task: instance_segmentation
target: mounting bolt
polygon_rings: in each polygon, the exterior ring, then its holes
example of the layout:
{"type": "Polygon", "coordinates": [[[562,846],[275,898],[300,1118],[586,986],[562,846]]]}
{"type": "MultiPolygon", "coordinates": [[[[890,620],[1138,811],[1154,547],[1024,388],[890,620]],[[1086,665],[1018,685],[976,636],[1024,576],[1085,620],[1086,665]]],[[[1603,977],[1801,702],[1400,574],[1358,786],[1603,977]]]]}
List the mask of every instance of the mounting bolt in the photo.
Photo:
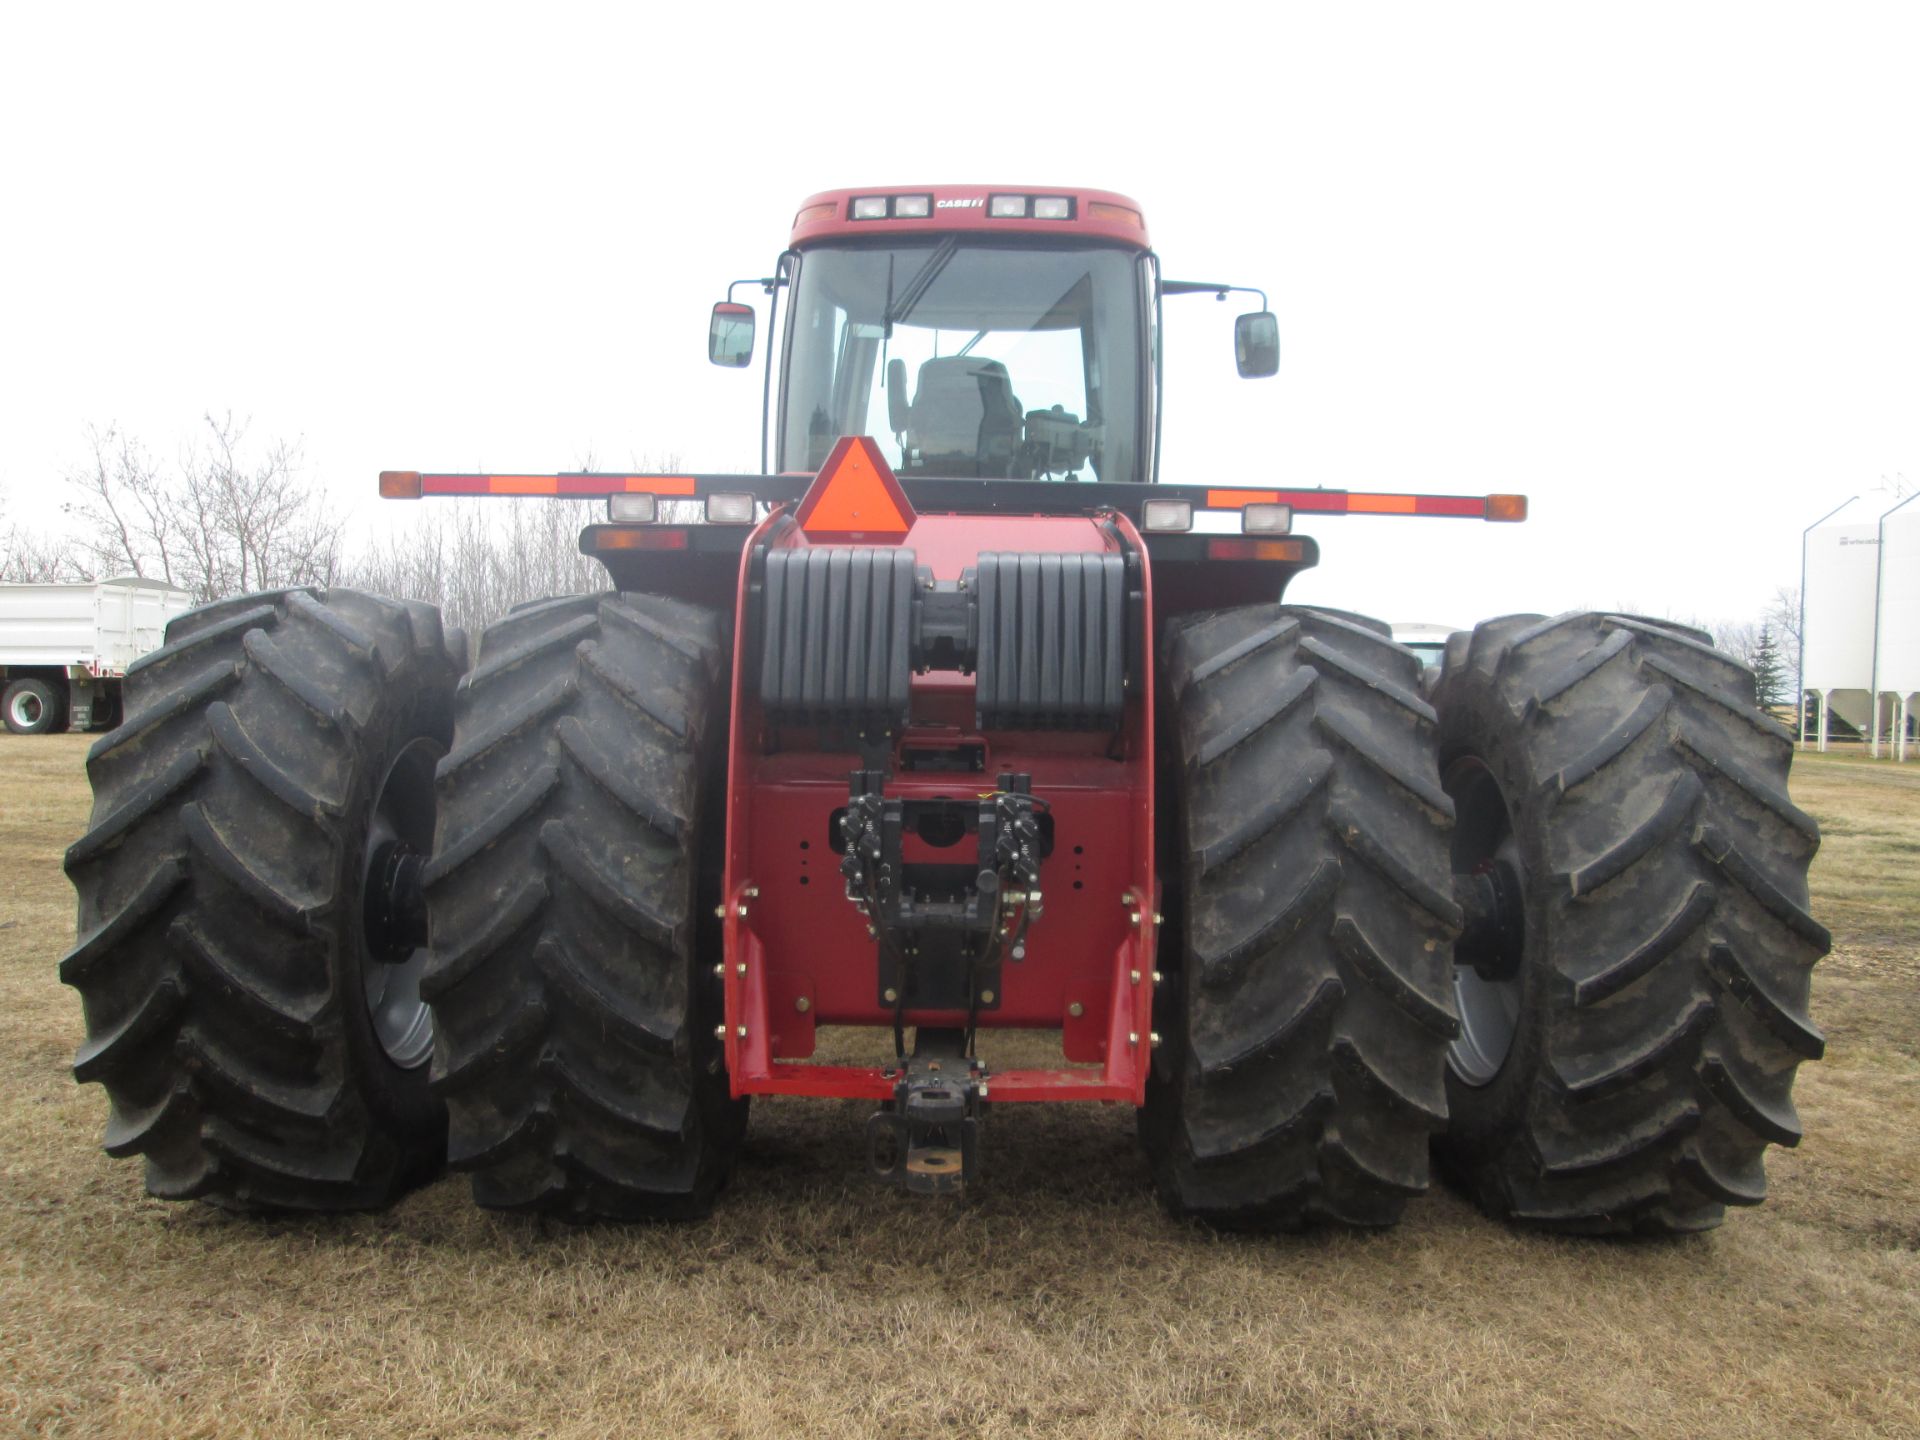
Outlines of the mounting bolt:
{"type": "Polygon", "coordinates": [[[713,974],[717,977],[724,977],[725,969],[724,963],[719,963],[714,965],[713,970],[713,974]]]}
{"type": "Polygon", "coordinates": [[[795,1003],[795,1008],[798,1012],[805,1013],[810,1010],[810,999],[803,995],[796,998],[795,1003]]]}
{"type": "Polygon", "coordinates": [[[724,1041],[726,1034],[726,1027],[724,1025],[715,1026],[714,1035],[716,1039],[724,1041]]]}
{"type": "Polygon", "coordinates": [[[1078,1018],[1084,1015],[1084,1005],[1080,1002],[1076,1001],[1071,1003],[1068,1008],[1068,1012],[1071,1017],[1078,1018]]]}
{"type": "Polygon", "coordinates": [[[1162,1037],[1158,1032],[1150,1032],[1149,1037],[1150,1048],[1157,1048],[1161,1045],[1162,1037]]]}
{"type": "Polygon", "coordinates": [[[1138,986],[1142,978],[1141,973],[1138,969],[1134,969],[1129,971],[1130,984],[1138,986]]]}
{"type": "Polygon", "coordinates": [[[736,1037],[743,1040],[747,1037],[748,1031],[746,1026],[743,1024],[736,1027],[736,1037]]]}
{"type": "Polygon", "coordinates": [[[1152,918],[1154,926],[1161,926],[1164,922],[1164,918],[1161,912],[1155,911],[1152,918]]]}
{"type": "Polygon", "coordinates": [[[890,987],[883,991],[883,1000],[889,1004],[893,1004],[897,1002],[898,998],[898,992],[894,989],[890,987]]]}
{"type": "Polygon", "coordinates": [[[1164,977],[1162,972],[1155,970],[1152,975],[1152,981],[1156,986],[1162,983],[1164,977]]]}
{"type": "Polygon", "coordinates": [[[1130,912],[1129,918],[1131,926],[1138,927],[1141,923],[1141,915],[1137,910],[1130,912]]]}
{"type": "Polygon", "coordinates": [[[736,969],[736,973],[741,976],[745,976],[747,972],[747,967],[746,962],[742,961],[737,963],[736,969]]]}
{"type": "Polygon", "coordinates": [[[984,1004],[992,1004],[995,999],[995,992],[990,989],[985,989],[980,992],[980,1001],[984,1004]]]}
{"type": "Polygon", "coordinates": [[[873,939],[877,938],[877,928],[873,925],[869,923],[866,927],[866,932],[869,939],[873,939]]]}
{"type": "Polygon", "coordinates": [[[736,905],[736,913],[739,918],[746,918],[748,914],[748,906],[743,902],[736,905]]]}
{"type": "Polygon", "coordinates": [[[1126,908],[1134,908],[1138,902],[1133,892],[1130,889],[1122,894],[1120,903],[1126,908]]]}
{"type": "Polygon", "coordinates": [[[977,1096],[980,1100],[985,1101],[989,1095],[989,1086],[983,1082],[978,1085],[976,1092],[977,1096]]]}
{"type": "Polygon", "coordinates": [[[726,919],[727,907],[723,904],[715,907],[714,914],[716,918],[726,919]]]}
{"type": "Polygon", "coordinates": [[[760,897],[760,888],[756,885],[749,885],[743,892],[746,897],[750,899],[756,899],[760,897]]]}
{"type": "Polygon", "coordinates": [[[1140,1037],[1137,1032],[1129,1032],[1128,1039],[1129,1046],[1137,1046],[1140,1037]]]}

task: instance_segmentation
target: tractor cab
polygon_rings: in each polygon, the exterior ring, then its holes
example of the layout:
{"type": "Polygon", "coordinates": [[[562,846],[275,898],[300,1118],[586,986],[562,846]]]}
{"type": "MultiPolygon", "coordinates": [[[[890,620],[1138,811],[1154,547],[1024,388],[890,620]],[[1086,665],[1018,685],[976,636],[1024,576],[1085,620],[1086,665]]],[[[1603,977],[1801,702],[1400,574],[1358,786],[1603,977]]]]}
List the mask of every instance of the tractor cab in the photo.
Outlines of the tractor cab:
{"type": "MultiPolygon", "coordinates": [[[[1241,287],[1162,281],[1138,207],[1125,197],[1089,191],[1050,194],[960,189],[883,194],[832,191],[805,202],[774,277],[758,282],[769,296],[787,291],[777,404],[768,416],[776,471],[816,473],[844,434],[872,436],[889,466],[902,478],[1137,483],[1153,479],[1158,403],[1157,338],[1161,295],[1204,291],[1224,295],[1241,287]]],[[[715,309],[709,354],[716,363],[740,367],[751,359],[753,312],[730,298],[715,309]]],[[[1263,308],[1241,318],[1236,337],[1243,375],[1270,375],[1277,366],[1277,329],[1263,308]]]]}

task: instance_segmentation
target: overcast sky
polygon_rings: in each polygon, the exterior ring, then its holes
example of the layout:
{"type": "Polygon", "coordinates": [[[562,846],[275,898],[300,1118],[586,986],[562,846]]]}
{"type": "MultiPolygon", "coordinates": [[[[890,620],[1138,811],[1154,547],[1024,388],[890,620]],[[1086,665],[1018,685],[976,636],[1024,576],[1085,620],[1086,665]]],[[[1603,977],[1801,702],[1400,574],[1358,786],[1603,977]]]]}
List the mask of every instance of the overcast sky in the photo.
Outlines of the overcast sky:
{"type": "Polygon", "coordinates": [[[553,470],[678,454],[691,469],[758,468],[759,376],[705,363],[706,309],[732,279],[766,272],[804,195],[831,186],[990,181],[1107,187],[1138,198],[1168,275],[1265,286],[1280,319],[1284,363],[1275,380],[1238,381],[1230,357],[1231,304],[1169,301],[1165,480],[1531,495],[1530,525],[1350,518],[1312,522],[1324,559],[1293,595],[1414,621],[1617,604],[1696,618],[1752,616],[1798,574],[1800,529],[1838,502],[1920,462],[1920,6],[1162,6],[820,5],[675,7],[9,6],[0,22],[0,486],[6,519],[52,524],[56,479],[84,457],[86,425],[115,423],[169,454],[209,408],[252,417],[255,436],[304,437],[307,471],[366,532],[409,513],[370,499],[379,468],[553,470]]]}

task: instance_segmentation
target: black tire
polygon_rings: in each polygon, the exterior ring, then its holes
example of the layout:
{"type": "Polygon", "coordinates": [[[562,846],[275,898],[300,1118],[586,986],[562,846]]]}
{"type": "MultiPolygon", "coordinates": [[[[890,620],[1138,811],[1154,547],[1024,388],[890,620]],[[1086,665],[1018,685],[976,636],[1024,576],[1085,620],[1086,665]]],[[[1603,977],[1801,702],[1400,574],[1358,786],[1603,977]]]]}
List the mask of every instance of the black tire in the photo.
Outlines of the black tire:
{"type": "Polygon", "coordinates": [[[1322,610],[1259,604],[1174,622],[1163,645],[1177,853],[1162,870],[1181,877],[1162,951],[1167,977],[1155,1005],[1162,1035],[1140,1123],[1163,1202],[1173,1211],[1235,1228],[1292,1229],[1321,1219],[1368,1226],[1391,1224],[1428,1182],[1429,1136],[1445,1123],[1444,1056],[1453,1032],[1448,945],[1459,922],[1446,861],[1451,809],[1434,769],[1433,712],[1418,696],[1419,662],[1375,621],[1322,610]]]}
{"type": "Polygon", "coordinates": [[[1769,1143],[1796,1144],[1801,1128],[1789,1094],[1798,1062],[1821,1055],[1824,1042],[1808,1016],[1809,969],[1830,941],[1808,910],[1807,870],[1819,842],[1816,824],[1787,798],[1790,733],[1756,706],[1753,674],[1699,631],[1635,616],[1578,614],[1497,619],[1452,640],[1439,690],[1442,774],[1460,809],[1454,868],[1471,869],[1503,825],[1516,861],[1524,930],[1508,942],[1514,978],[1498,981],[1508,1047],[1473,1047],[1472,996],[1459,997],[1469,1023],[1449,1063],[1450,1125],[1437,1154],[1490,1213],[1565,1230],[1606,1234],[1691,1232],[1718,1225],[1728,1204],[1758,1204],[1766,1191],[1761,1155],[1769,1143]]]}
{"type": "Polygon", "coordinates": [[[435,1084],[451,1110],[450,1162],[469,1173],[479,1204],[584,1219],[692,1218],[707,1213],[729,1173],[745,1127],[746,1103],[731,1100],[715,1026],[720,1018],[717,924],[709,917],[717,897],[725,728],[722,625],[715,611],[652,596],[605,594],[562,598],[518,610],[483,633],[474,670],[460,685],[454,749],[440,769],[440,832],[426,882],[435,955],[424,987],[437,1021],[435,1084]]]}
{"type": "Polygon", "coordinates": [[[424,1047],[412,1068],[394,1062],[380,1044],[366,989],[388,975],[370,959],[365,905],[370,815],[397,756],[441,751],[450,739],[454,670],[435,610],[352,592],[294,590],[221,601],[174,618],[163,646],[130,667],[125,681],[126,721],[93,744],[87,765],[95,794],[91,826],[65,857],[78,897],[78,945],[60,964],[61,978],[81,991],[88,1035],[73,1068],[78,1080],[103,1082],[112,1104],[104,1145],[113,1156],[144,1155],[151,1194],[258,1210],[348,1210],[380,1207],[438,1172],[444,1153],[444,1112],[428,1091],[424,1047]]]}
{"type": "Polygon", "coordinates": [[[47,733],[61,728],[65,717],[65,699],[51,684],[35,678],[21,678],[8,684],[0,701],[7,729],[15,734],[28,735],[47,733]]]}

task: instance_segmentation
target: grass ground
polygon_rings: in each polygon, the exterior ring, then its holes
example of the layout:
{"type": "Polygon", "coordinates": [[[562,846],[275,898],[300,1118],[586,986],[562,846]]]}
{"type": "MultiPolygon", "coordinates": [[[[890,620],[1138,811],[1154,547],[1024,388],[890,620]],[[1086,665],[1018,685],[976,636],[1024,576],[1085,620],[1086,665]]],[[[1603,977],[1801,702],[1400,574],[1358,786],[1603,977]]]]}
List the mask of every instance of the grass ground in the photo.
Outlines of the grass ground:
{"type": "Polygon", "coordinates": [[[98,1150],[106,1099],[67,1073],[82,1028],[77,1000],[53,975],[73,922],[59,855],[87,820],[81,738],[0,739],[0,1431],[49,1434],[457,1436],[957,1435],[1698,1436],[1920,1436],[1920,770],[1828,756],[1797,764],[1794,792],[1827,830],[1813,885],[1836,950],[1816,974],[1815,1014],[1830,1035],[1829,1059],[1800,1072],[1805,1144],[1771,1158],[1772,1200],[1705,1237],[1663,1244],[1586,1244],[1514,1232],[1438,1188],[1392,1233],[1226,1239],[1161,1216],[1122,1110],[1006,1108],[987,1137],[993,1185],[965,1206],[907,1201],[860,1178],[859,1106],[790,1102],[757,1109],[744,1165],[715,1219],[690,1228],[574,1230],[480,1213],[451,1179],[376,1217],[265,1223],[146,1199],[138,1170],[98,1150]]]}

